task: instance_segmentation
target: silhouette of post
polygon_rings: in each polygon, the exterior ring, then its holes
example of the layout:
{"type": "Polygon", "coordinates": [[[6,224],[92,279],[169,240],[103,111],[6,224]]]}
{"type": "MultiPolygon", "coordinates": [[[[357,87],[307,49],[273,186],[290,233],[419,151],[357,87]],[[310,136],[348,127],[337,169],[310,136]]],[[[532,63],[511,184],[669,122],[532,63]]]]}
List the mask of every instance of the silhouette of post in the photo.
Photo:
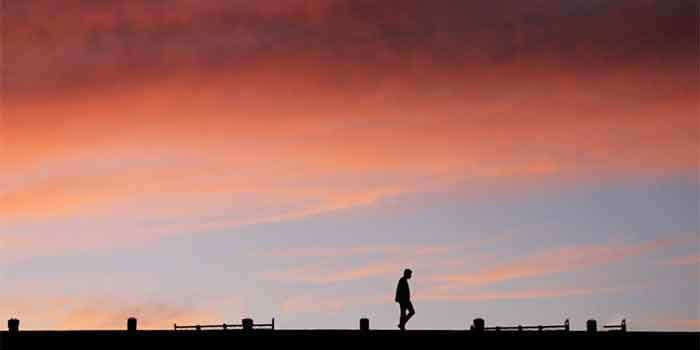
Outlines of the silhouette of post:
{"type": "Polygon", "coordinates": [[[133,317],[129,317],[127,321],[127,331],[131,332],[135,332],[137,329],[137,319],[133,317]]]}
{"type": "Polygon", "coordinates": [[[253,319],[249,318],[245,318],[243,319],[242,320],[242,329],[246,331],[249,331],[253,329],[253,324],[254,326],[253,319]]]}
{"type": "Polygon", "coordinates": [[[626,332],[627,328],[626,323],[626,319],[624,319],[621,321],[621,325],[620,328],[621,332],[626,332]]]}
{"type": "Polygon", "coordinates": [[[472,330],[476,332],[483,332],[485,329],[485,323],[484,319],[480,318],[477,318],[473,320],[472,330]]]}
{"type": "Polygon", "coordinates": [[[12,318],[8,320],[8,329],[9,333],[15,333],[19,332],[19,326],[20,322],[19,319],[12,318]]]}
{"type": "Polygon", "coordinates": [[[360,330],[364,332],[369,331],[370,328],[369,323],[369,319],[367,318],[361,318],[360,321],[360,330]]]}
{"type": "Polygon", "coordinates": [[[588,334],[589,333],[593,333],[597,332],[597,323],[595,319],[589,319],[586,324],[588,334]]]}

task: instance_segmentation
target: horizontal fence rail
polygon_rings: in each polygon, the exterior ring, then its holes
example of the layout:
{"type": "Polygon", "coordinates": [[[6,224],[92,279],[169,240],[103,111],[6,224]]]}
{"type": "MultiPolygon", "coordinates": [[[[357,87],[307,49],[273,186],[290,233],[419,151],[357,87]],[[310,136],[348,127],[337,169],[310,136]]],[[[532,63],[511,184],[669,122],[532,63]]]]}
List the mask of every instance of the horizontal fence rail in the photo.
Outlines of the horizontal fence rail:
{"type": "Polygon", "coordinates": [[[225,330],[232,329],[245,329],[264,328],[275,329],[275,320],[276,319],[272,318],[271,323],[260,324],[254,323],[252,319],[244,319],[241,324],[230,324],[222,323],[224,324],[201,325],[180,325],[174,324],[174,330],[193,330],[216,329],[221,329],[225,330]]]}
{"type": "Polygon", "coordinates": [[[566,319],[564,324],[558,325],[548,325],[526,326],[521,325],[515,326],[503,326],[485,327],[484,330],[497,331],[514,331],[535,330],[539,331],[550,330],[559,330],[570,331],[570,324],[569,319],[566,319]]]}
{"type": "Polygon", "coordinates": [[[603,328],[612,330],[616,330],[624,332],[627,330],[626,319],[622,319],[621,323],[620,324],[610,325],[604,325],[603,328]]]}

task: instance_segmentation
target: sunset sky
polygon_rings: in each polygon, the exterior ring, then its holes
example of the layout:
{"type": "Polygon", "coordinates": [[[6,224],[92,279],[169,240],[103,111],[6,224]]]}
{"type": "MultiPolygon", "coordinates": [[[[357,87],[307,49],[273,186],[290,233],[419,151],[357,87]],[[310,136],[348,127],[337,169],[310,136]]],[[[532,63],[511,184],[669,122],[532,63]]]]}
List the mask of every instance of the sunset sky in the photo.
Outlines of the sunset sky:
{"type": "Polygon", "coordinates": [[[233,323],[247,316],[261,322],[274,317],[280,328],[356,328],[360,317],[370,317],[372,328],[396,328],[399,310],[392,297],[404,267],[414,270],[411,287],[416,313],[407,328],[465,329],[478,316],[491,325],[558,323],[570,317],[573,329],[583,329],[589,317],[608,324],[627,318],[630,330],[700,330],[699,128],[698,3],[694,0],[148,0],[3,0],[1,9],[0,116],[0,319],[20,318],[22,329],[125,329],[128,316],[139,317],[139,328],[171,328],[173,323],[233,323]]]}

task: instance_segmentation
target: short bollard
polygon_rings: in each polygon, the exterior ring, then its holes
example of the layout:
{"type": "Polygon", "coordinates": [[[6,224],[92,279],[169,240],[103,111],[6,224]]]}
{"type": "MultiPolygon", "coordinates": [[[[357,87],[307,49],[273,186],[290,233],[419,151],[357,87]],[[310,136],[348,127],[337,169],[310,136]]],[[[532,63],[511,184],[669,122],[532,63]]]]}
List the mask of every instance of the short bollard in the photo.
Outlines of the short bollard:
{"type": "Polygon", "coordinates": [[[253,319],[249,318],[245,318],[243,319],[242,320],[242,329],[246,331],[254,330],[253,329],[253,324],[254,326],[253,319]]]}
{"type": "Polygon", "coordinates": [[[478,332],[484,332],[485,328],[485,323],[484,319],[480,318],[477,318],[473,320],[473,324],[471,328],[473,331],[478,332]]]}
{"type": "Polygon", "coordinates": [[[135,332],[137,329],[137,319],[133,317],[129,317],[127,321],[127,331],[131,332],[135,332]]]}
{"type": "Polygon", "coordinates": [[[20,321],[17,319],[12,318],[8,320],[8,329],[9,333],[15,333],[19,332],[19,327],[20,321]]]}
{"type": "Polygon", "coordinates": [[[588,333],[593,333],[597,332],[597,323],[595,319],[589,319],[586,324],[586,328],[588,333]]]}
{"type": "Polygon", "coordinates": [[[369,330],[370,328],[369,323],[369,319],[367,318],[361,318],[360,321],[360,330],[364,332],[370,331],[369,330]]]}

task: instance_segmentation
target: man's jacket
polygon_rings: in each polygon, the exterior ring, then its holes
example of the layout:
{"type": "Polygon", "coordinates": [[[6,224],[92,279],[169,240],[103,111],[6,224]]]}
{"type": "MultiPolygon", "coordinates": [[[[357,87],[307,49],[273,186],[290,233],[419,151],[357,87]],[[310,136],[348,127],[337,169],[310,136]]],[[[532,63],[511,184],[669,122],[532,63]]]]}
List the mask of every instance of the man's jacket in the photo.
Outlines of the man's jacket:
{"type": "Polygon", "coordinates": [[[402,277],[398,282],[395,299],[396,302],[401,303],[409,302],[410,300],[410,292],[408,283],[406,278],[402,277]]]}

